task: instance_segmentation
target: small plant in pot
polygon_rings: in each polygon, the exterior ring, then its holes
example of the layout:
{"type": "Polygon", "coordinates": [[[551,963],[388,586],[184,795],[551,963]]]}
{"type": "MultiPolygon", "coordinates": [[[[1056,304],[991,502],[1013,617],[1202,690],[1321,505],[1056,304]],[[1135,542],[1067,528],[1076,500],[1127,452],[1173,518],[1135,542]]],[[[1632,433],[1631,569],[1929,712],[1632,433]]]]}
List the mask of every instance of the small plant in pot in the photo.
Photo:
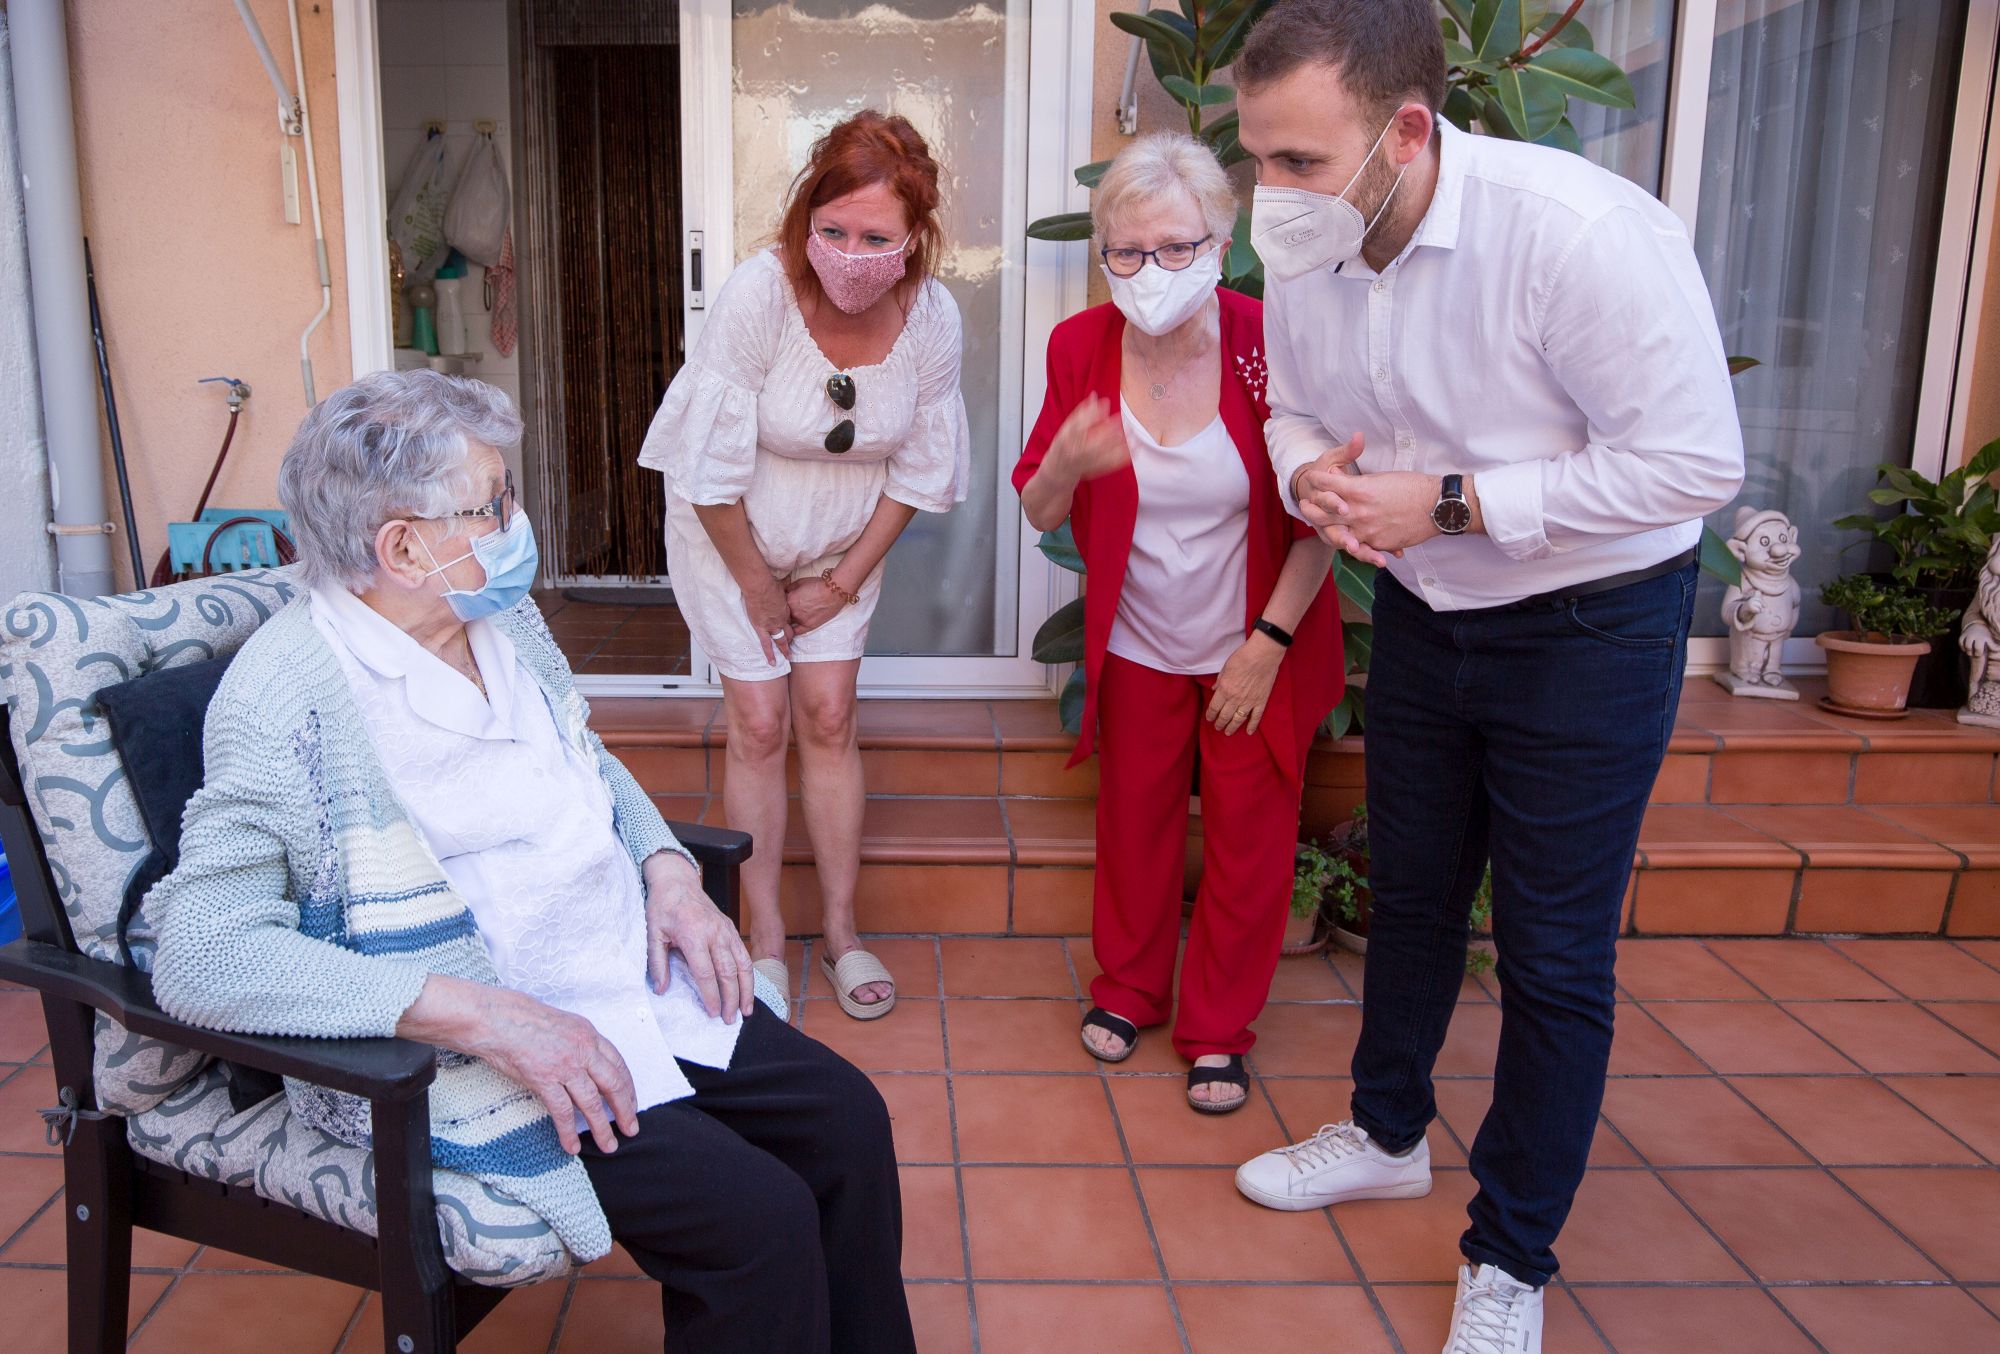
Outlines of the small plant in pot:
{"type": "MultiPolygon", "coordinates": [[[[1372,913],[1372,893],[1367,873],[1369,867],[1367,810],[1365,805],[1357,806],[1350,820],[1330,833],[1323,847],[1301,846],[1293,900],[1294,913],[1317,898],[1321,925],[1330,930],[1337,945],[1356,953],[1366,953],[1372,913]]],[[[1490,868],[1485,873],[1472,904],[1469,929],[1477,938],[1489,934],[1492,904],[1492,884],[1490,868]]],[[[1493,969],[1496,958],[1490,948],[1476,943],[1467,950],[1466,971],[1473,975],[1493,969]]]]}
{"type": "Polygon", "coordinates": [[[1918,659],[1929,653],[1933,637],[1947,633],[1958,617],[1952,609],[1934,604],[1909,585],[1864,574],[1851,574],[1822,586],[1821,602],[1848,615],[1852,629],[1822,632],[1815,640],[1827,655],[1829,690],[1821,705],[1833,712],[1867,718],[1900,718],[1905,715],[1911,680],[1918,659]]]}

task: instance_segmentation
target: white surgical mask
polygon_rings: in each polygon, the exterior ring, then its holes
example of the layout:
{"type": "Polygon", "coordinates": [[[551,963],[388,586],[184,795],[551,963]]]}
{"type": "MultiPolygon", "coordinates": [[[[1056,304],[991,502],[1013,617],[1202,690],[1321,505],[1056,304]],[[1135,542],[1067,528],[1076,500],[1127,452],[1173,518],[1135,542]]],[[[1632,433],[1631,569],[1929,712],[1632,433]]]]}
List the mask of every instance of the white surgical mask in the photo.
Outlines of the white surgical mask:
{"type": "Polygon", "coordinates": [[[1132,277],[1120,277],[1105,268],[1112,299],[1129,323],[1154,338],[1173,331],[1195,315],[1215,292],[1221,278],[1219,249],[1212,249],[1179,271],[1169,271],[1148,260],[1132,277]]]}
{"type": "Polygon", "coordinates": [[[1297,188],[1257,186],[1254,191],[1252,217],[1252,244],[1269,273],[1284,283],[1314,271],[1344,264],[1359,255],[1367,236],[1389,208],[1409,166],[1403,166],[1375,218],[1367,221],[1345,195],[1357,182],[1394,124],[1390,121],[1340,194],[1331,196],[1297,188]]]}

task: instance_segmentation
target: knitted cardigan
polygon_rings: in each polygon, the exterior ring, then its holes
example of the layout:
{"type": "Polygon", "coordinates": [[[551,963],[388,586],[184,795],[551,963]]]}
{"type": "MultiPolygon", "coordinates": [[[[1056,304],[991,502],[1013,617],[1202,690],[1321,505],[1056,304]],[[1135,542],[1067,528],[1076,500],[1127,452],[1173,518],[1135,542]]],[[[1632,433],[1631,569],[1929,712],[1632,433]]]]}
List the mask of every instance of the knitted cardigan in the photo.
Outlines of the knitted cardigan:
{"type": "MultiPolygon", "coordinates": [[[[495,985],[498,976],[469,910],[414,827],[374,753],[338,660],[315,627],[306,593],[259,628],[235,657],[209,706],[204,733],[205,782],[186,808],[179,866],[144,902],[159,938],[152,977],[162,1008],[190,1023],[238,1032],[316,1037],[390,1036],[433,972],[495,985]]],[[[610,1249],[609,1227],[581,1164],[562,1150],[552,1122],[535,1096],[479,1060],[441,1050],[430,1098],[432,1162],[475,1177],[536,1211],[580,1261],[595,1259],[610,1249]]],[[[548,697],[559,731],[577,750],[593,752],[613,800],[616,827],[636,865],[656,851],[681,849],[645,792],[587,726],[588,710],[532,600],[494,618],[548,697]]],[[[345,1141],[368,1145],[366,1102],[290,1080],[287,1092],[299,1117],[345,1141]]]]}

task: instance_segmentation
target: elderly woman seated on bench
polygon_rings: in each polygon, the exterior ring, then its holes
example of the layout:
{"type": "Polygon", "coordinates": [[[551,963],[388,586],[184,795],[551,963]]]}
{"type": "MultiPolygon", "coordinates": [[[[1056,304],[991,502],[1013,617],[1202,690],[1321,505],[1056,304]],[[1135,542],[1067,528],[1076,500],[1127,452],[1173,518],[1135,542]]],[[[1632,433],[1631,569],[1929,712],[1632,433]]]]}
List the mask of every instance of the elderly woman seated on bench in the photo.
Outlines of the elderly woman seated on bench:
{"type": "MultiPolygon", "coordinates": [[[[161,1005],[188,1022],[265,1035],[409,1037],[443,1049],[432,1097],[432,1158],[530,1206],[582,1261],[605,1254],[615,1237],[662,1287],[669,1348],[705,1351],[907,1351],[915,1348],[900,1275],[901,1205],[887,1110],[867,1078],[757,1002],[747,950],[643,790],[590,730],[569,669],[527,594],[537,570],[535,541],[501,457],[523,429],[505,395],[480,382],[423,371],[370,375],[329,397],[303,421],[279,472],[309,590],[256,632],[226,671],[205,720],[205,783],[186,809],[179,866],[147,899],[161,927],[153,979],[161,1005]]],[[[293,1081],[286,1090],[304,1120],[349,1143],[368,1143],[367,1103],[293,1081]]]]}

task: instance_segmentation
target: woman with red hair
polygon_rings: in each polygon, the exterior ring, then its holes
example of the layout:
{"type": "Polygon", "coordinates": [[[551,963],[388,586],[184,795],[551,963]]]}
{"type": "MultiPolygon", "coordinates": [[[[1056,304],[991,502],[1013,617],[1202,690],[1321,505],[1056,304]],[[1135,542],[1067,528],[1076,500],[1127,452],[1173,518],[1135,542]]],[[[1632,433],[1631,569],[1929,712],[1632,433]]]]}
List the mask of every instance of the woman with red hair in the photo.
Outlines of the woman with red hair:
{"type": "Polygon", "coordinates": [[[903,118],[867,110],[832,128],[814,147],[792,190],[775,242],[739,265],[717,295],[694,351],[665,394],[638,461],[665,474],[667,562],[689,628],[722,675],[727,736],[725,808],[730,825],[753,834],[757,848],[744,870],[744,894],[755,967],[790,995],[778,890],[787,812],[786,753],[789,734],[797,733],[803,808],[823,900],[824,968],[844,1011],[858,1020],[884,1016],[894,1003],[894,979],[860,944],[853,913],[865,792],[854,717],[858,671],[887,553],[917,511],[944,512],[965,498],[971,449],[959,378],[963,332],[956,303],[934,275],[941,256],[939,169],[923,139],[903,118]]]}

